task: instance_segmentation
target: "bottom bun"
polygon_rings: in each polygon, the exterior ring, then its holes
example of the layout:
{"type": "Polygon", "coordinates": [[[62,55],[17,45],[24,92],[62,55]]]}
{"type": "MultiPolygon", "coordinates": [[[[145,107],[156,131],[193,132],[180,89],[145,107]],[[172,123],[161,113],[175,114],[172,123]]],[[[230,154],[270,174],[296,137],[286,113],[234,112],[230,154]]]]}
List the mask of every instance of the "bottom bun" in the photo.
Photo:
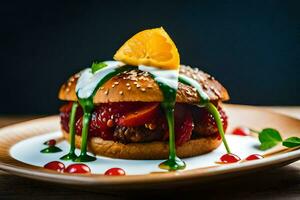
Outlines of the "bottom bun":
{"type": "MultiPolygon", "coordinates": [[[[88,142],[88,151],[92,153],[97,155],[115,158],[128,159],[144,160],[151,159],[151,160],[158,159],[167,159],[169,155],[169,147],[168,142],[157,141],[153,142],[143,143],[133,143],[125,144],[108,140],[104,140],[98,137],[92,137],[88,142]]],[[[220,145],[222,141],[216,137],[204,137],[206,138],[193,139],[176,148],[176,152],[178,157],[182,158],[195,156],[210,152],[215,149],[220,145]]],[[[76,135],[75,143],[77,148],[80,148],[81,144],[81,136],[76,135]]],[[[69,134],[62,129],[65,140],[69,140],[69,134]]]]}

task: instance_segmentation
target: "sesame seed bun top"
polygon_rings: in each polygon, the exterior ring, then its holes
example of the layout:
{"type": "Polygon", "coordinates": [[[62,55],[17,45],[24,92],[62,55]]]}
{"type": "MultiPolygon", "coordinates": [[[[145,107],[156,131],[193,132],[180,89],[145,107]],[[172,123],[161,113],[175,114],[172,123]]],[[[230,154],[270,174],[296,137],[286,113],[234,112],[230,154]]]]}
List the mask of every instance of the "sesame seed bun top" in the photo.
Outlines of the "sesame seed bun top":
{"type": "MultiPolygon", "coordinates": [[[[94,97],[94,104],[113,102],[132,102],[136,101],[147,102],[163,102],[163,95],[158,85],[150,75],[146,72],[141,71],[137,70],[126,71],[112,78],[99,88],[94,97]]],[[[188,66],[181,65],[179,73],[187,76],[197,81],[209,97],[211,101],[225,101],[229,99],[228,91],[216,80],[211,76],[201,71],[196,68],[192,68],[188,66]]],[[[193,87],[179,83],[176,99],[176,102],[192,104],[197,104],[200,100],[199,95],[193,87]]],[[[77,81],[80,75],[76,74],[71,77],[60,89],[59,94],[59,99],[69,101],[77,101],[75,89],[77,81]]]]}

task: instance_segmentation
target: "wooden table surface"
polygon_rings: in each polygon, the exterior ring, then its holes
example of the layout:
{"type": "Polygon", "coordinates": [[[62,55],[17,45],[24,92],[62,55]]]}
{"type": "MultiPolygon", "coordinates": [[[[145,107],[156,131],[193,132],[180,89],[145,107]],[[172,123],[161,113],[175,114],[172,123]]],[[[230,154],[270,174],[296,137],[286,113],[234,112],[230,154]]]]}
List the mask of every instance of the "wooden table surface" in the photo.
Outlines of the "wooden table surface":
{"type": "MultiPolygon", "coordinates": [[[[185,198],[202,199],[287,199],[300,199],[300,161],[299,161],[284,167],[255,173],[224,180],[216,183],[204,185],[196,185],[170,190],[146,191],[142,191],[126,193],[103,194],[94,192],[82,191],[77,189],[67,188],[27,179],[10,175],[0,171],[0,199],[81,199],[146,199],[144,198],[156,200],[163,198],[169,200],[176,198],[187,199],[185,198]]],[[[300,107],[263,107],[273,111],[293,116],[300,119],[300,107]]],[[[38,117],[36,116],[20,116],[18,117],[0,117],[0,127],[38,117]]]]}

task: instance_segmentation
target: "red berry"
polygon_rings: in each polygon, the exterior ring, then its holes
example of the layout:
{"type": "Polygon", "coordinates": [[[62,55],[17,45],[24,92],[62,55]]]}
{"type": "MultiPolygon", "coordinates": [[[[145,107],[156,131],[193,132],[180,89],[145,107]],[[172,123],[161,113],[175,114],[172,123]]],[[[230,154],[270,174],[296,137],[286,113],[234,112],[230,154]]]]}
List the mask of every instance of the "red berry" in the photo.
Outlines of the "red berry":
{"type": "MultiPolygon", "coordinates": [[[[63,129],[67,132],[69,132],[69,123],[70,113],[72,108],[73,102],[70,102],[70,103],[63,105],[60,109],[60,113],[61,125],[63,129]]],[[[81,109],[80,105],[77,109],[76,114],[76,122],[83,114],[82,107],[81,109]]]]}
{"type": "Polygon", "coordinates": [[[250,161],[251,160],[255,160],[265,158],[261,155],[257,154],[251,154],[253,155],[249,155],[245,160],[250,161]]]}
{"type": "Polygon", "coordinates": [[[113,176],[122,176],[126,175],[125,171],[123,169],[119,168],[111,168],[107,170],[104,174],[104,175],[113,176]]]}
{"type": "Polygon", "coordinates": [[[220,159],[222,163],[226,164],[230,163],[234,163],[239,161],[241,160],[237,155],[233,154],[224,154],[220,159]]]}
{"type": "Polygon", "coordinates": [[[44,168],[52,170],[59,172],[62,172],[60,173],[64,172],[65,168],[65,165],[62,163],[58,161],[54,161],[50,162],[45,165],[44,164],[44,168]]]}
{"type": "Polygon", "coordinates": [[[233,134],[235,135],[246,136],[250,135],[250,129],[245,127],[238,127],[234,129],[232,133],[233,134]]]}
{"type": "Polygon", "coordinates": [[[79,173],[77,174],[91,173],[91,171],[89,167],[87,165],[83,164],[72,164],[68,166],[65,170],[65,172],[70,173],[79,173]]]}
{"type": "Polygon", "coordinates": [[[52,139],[47,141],[43,144],[50,146],[55,146],[56,144],[56,140],[54,139],[52,139]]]}
{"type": "Polygon", "coordinates": [[[194,126],[193,121],[193,119],[190,111],[182,107],[176,106],[175,113],[175,135],[176,145],[179,146],[190,140],[194,126]]]}

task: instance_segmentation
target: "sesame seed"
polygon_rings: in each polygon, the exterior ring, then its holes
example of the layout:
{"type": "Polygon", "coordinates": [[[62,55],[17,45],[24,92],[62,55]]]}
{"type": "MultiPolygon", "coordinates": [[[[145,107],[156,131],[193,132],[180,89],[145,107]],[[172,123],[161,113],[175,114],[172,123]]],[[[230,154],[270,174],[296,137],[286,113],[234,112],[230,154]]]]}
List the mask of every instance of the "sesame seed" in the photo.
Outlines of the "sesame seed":
{"type": "Polygon", "coordinates": [[[120,83],[118,82],[114,82],[115,85],[118,85],[120,83]]]}
{"type": "Polygon", "coordinates": [[[123,95],[123,91],[120,91],[119,94],[122,95],[123,95]]]}
{"type": "Polygon", "coordinates": [[[141,88],[141,91],[145,92],[147,90],[145,88],[141,88]]]}
{"type": "Polygon", "coordinates": [[[138,88],[142,87],[138,84],[135,86],[138,88]]]}
{"type": "Polygon", "coordinates": [[[130,84],[128,83],[126,83],[126,86],[130,86],[130,84]]]}
{"type": "Polygon", "coordinates": [[[131,87],[126,88],[129,90],[131,90],[131,87]]]}
{"type": "Polygon", "coordinates": [[[148,127],[150,130],[154,130],[156,127],[156,125],[151,123],[151,125],[150,123],[148,127]]]}
{"type": "Polygon", "coordinates": [[[103,93],[106,95],[108,95],[109,90],[107,90],[103,93]]]}

